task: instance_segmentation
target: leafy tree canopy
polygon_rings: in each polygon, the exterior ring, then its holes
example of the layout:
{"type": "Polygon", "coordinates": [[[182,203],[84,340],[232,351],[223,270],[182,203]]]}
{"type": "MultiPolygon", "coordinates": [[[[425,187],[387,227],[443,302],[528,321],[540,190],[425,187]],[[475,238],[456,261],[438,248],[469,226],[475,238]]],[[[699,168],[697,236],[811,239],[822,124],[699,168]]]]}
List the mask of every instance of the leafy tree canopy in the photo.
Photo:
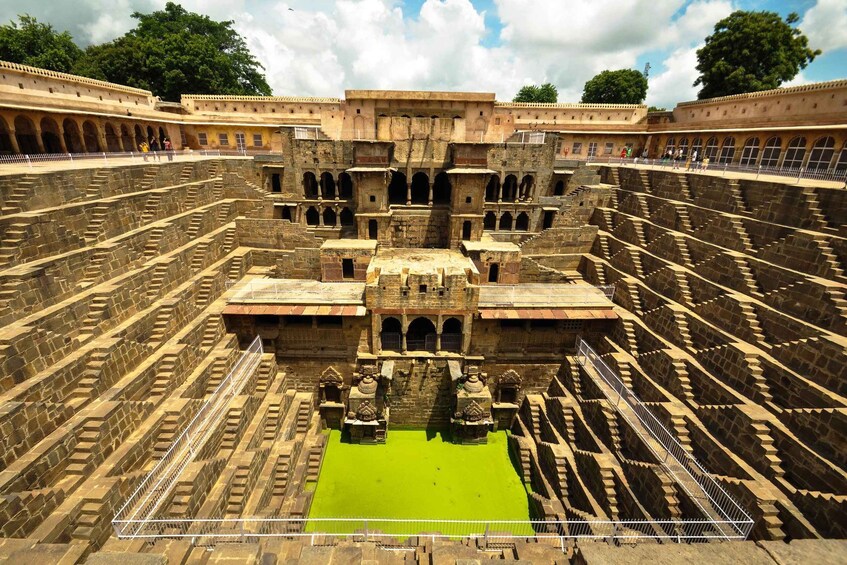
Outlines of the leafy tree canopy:
{"type": "Polygon", "coordinates": [[[664,107],[650,106],[648,108],[648,112],[663,112],[668,110],[664,107]]]}
{"type": "Polygon", "coordinates": [[[73,71],[77,74],[150,90],[167,100],[178,101],[181,93],[204,94],[271,95],[271,90],[261,70],[262,66],[249,51],[244,40],[232,27],[232,21],[216,22],[205,16],[187,11],[178,4],[168,2],[164,10],[146,14],[135,12],[131,16],[139,21],[137,27],[111,42],[89,47],[73,71]]]}
{"type": "Polygon", "coordinates": [[[58,33],[48,24],[38,23],[36,19],[28,15],[18,15],[18,23],[12,21],[6,25],[0,25],[0,60],[12,62],[62,72],[70,72],[83,53],[81,49],[74,43],[71,36],[68,32],[58,33]]]}
{"type": "Polygon", "coordinates": [[[765,11],[736,11],[715,25],[714,33],[706,38],[705,46],[697,51],[698,62],[697,69],[701,74],[693,85],[703,85],[697,96],[700,99],[772,89],[793,78],[820,54],[820,50],[811,50],[808,46],[808,40],[799,30],[791,26],[800,19],[796,13],[789,14],[783,22],[778,13],[765,11]]]}
{"type": "Polygon", "coordinates": [[[643,102],[646,96],[648,85],[646,77],[640,71],[629,69],[622,69],[613,71],[605,70],[586,82],[581,102],[586,103],[613,104],[639,104],[643,102]]]}
{"type": "Polygon", "coordinates": [[[527,85],[522,87],[514,98],[512,102],[533,103],[556,103],[558,96],[557,88],[552,83],[546,83],[542,85],[527,85]]]}

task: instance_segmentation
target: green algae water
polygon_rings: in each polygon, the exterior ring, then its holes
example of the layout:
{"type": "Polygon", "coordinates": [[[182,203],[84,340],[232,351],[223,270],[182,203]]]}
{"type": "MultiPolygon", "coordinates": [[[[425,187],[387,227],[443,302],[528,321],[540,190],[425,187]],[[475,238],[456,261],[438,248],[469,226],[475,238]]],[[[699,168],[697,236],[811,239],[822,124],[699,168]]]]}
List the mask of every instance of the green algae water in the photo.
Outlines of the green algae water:
{"type": "MultiPolygon", "coordinates": [[[[486,445],[455,445],[443,439],[441,435],[421,430],[390,430],[385,445],[358,445],[342,442],[340,432],[332,430],[309,514],[309,518],[364,518],[527,521],[529,517],[527,490],[509,458],[506,432],[489,433],[486,445]]],[[[446,529],[427,524],[398,524],[369,520],[366,527],[393,534],[407,534],[446,529]]],[[[361,528],[365,525],[310,522],[306,531],[324,531],[330,533],[348,533],[361,528]]],[[[509,526],[513,534],[524,535],[533,532],[528,523],[509,526]]]]}

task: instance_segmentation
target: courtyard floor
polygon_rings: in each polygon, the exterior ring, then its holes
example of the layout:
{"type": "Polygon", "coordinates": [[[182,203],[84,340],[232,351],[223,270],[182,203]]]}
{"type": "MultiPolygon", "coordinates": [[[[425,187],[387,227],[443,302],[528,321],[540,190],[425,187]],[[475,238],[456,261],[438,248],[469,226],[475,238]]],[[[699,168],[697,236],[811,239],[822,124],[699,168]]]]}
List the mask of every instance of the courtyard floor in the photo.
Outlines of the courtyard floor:
{"type": "MultiPolygon", "coordinates": [[[[421,430],[390,430],[385,445],[358,445],[342,442],[340,432],[332,430],[309,514],[309,518],[369,518],[467,520],[508,520],[525,521],[529,519],[527,492],[509,457],[506,432],[489,433],[487,445],[454,445],[438,434],[421,430]]],[[[332,523],[310,522],[308,530],[340,533],[362,528],[332,523]]],[[[381,530],[387,533],[402,533],[405,527],[369,520],[368,528],[381,530]]],[[[427,527],[424,523],[417,531],[443,531],[454,526],[427,527]]],[[[530,528],[527,524],[509,528],[516,533],[530,528]]]]}

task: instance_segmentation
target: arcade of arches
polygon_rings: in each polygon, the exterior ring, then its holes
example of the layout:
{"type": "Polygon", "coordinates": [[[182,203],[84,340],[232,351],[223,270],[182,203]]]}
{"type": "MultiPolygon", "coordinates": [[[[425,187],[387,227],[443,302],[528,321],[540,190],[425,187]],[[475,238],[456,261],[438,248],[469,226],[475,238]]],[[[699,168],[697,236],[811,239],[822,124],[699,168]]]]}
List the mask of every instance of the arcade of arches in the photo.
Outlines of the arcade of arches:
{"type": "Polygon", "coordinates": [[[23,113],[0,112],[0,154],[42,154],[100,152],[125,152],[138,151],[139,143],[156,138],[161,146],[165,138],[179,139],[179,129],[172,124],[166,124],[128,119],[112,119],[82,116],[63,116],[58,114],[41,112],[23,113]]]}

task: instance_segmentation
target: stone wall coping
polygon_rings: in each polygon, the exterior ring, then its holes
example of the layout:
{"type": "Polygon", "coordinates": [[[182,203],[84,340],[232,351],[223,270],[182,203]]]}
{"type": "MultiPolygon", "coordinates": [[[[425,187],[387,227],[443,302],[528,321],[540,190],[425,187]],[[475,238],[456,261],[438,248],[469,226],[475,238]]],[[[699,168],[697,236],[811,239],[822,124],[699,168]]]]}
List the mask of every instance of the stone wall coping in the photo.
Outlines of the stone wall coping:
{"type": "Polygon", "coordinates": [[[708,104],[727,101],[737,101],[772,96],[779,96],[789,94],[822,90],[834,88],[847,88],[847,79],[838,79],[836,80],[816,83],[768,90],[756,92],[745,93],[712,98],[678,103],[676,107],[684,107],[708,104]]]}
{"type": "Polygon", "coordinates": [[[89,85],[149,97],[154,97],[151,91],[85,77],[54,71],[39,68],[6,61],[0,61],[0,69],[5,69],[18,72],[61,80],[76,83],[89,85]]]}

